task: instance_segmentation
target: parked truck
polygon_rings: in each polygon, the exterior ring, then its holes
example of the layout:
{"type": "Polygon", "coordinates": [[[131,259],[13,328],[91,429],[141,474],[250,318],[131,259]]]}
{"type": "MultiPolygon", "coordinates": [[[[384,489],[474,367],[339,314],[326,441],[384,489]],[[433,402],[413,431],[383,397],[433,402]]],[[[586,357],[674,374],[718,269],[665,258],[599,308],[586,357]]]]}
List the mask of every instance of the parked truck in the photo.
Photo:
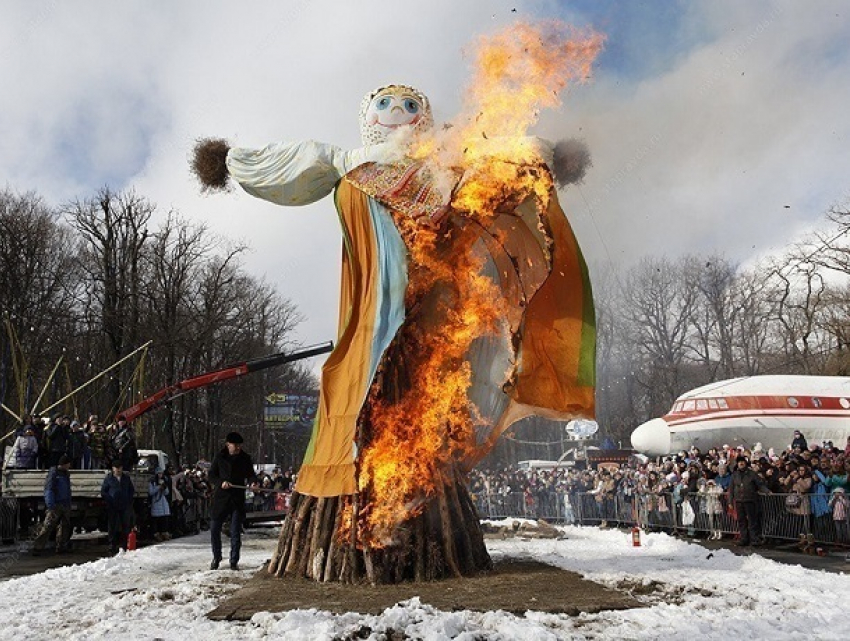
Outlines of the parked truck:
{"type": "MultiPolygon", "coordinates": [[[[44,488],[48,470],[3,469],[0,502],[0,533],[4,542],[14,541],[43,516],[46,509],[44,501],[44,488]]],[[[101,489],[104,478],[111,470],[70,470],[72,501],[71,523],[73,527],[89,531],[105,529],[106,519],[105,504],[101,497],[101,489]]],[[[143,516],[146,512],[147,493],[150,473],[143,467],[128,472],[136,490],[136,513],[143,516]]],[[[146,451],[147,455],[168,458],[163,451],[146,451]]]]}

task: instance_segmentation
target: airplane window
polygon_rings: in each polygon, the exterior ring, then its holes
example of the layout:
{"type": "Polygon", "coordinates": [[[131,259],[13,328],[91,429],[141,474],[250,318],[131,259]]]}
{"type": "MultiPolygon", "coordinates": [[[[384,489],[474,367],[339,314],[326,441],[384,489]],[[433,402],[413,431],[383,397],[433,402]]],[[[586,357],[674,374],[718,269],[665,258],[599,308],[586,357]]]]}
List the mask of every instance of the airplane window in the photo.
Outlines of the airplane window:
{"type": "Polygon", "coordinates": [[[787,400],[789,406],[793,408],[795,408],[799,406],[799,400],[794,397],[788,397],[787,400]]]}
{"type": "Polygon", "coordinates": [[[683,411],[693,411],[694,409],[695,404],[693,400],[687,400],[683,402],[683,411]]]}
{"type": "Polygon", "coordinates": [[[811,401],[813,405],[815,408],[819,408],[823,405],[822,404],[820,399],[816,397],[812,397],[811,401]]]}
{"type": "Polygon", "coordinates": [[[839,400],[840,405],[845,409],[850,409],[850,400],[847,399],[842,397],[839,400]]]}
{"type": "Polygon", "coordinates": [[[711,409],[718,409],[718,403],[716,399],[708,399],[708,407],[711,409]]]}
{"type": "Polygon", "coordinates": [[[700,399],[696,401],[696,409],[699,410],[706,410],[708,407],[707,401],[704,399],[700,399]]]}
{"type": "Polygon", "coordinates": [[[727,399],[720,398],[722,399],[718,399],[718,404],[721,409],[728,409],[728,404],[726,400],[727,399]]]}

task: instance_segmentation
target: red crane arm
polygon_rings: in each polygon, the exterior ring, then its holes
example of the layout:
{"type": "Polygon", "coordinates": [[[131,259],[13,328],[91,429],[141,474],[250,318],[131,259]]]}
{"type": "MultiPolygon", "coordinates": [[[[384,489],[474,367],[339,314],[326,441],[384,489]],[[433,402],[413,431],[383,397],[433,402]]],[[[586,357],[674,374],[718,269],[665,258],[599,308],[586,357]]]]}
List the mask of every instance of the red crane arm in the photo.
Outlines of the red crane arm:
{"type": "Polygon", "coordinates": [[[210,372],[188,378],[160,390],[142,400],[138,403],[118,413],[117,416],[122,416],[129,422],[142,415],[159,407],[189,391],[207,386],[278,365],[296,361],[332,351],[334,342],[329,341],[319,345],[292,352],[280,353],[258,358],[210,372]]]}

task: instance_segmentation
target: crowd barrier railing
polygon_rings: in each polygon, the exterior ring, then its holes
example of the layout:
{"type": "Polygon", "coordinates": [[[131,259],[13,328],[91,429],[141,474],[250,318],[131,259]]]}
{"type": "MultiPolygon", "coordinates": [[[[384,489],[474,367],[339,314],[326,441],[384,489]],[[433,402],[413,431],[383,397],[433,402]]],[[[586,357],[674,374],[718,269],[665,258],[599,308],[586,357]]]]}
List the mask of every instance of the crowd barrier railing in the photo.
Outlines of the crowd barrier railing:
{"type": "MultiPolygon", "coordinates": [[[[487,519],[520,518],[541,519],[554,523],[599,526],[637,526],[649,530],[661,530],[708,538],[727,537],[738,533],[736,507],[729,503],[727,495],[693,493],[680,497],[672,493],[601,494],[549,491],[535,494],[519,492],[483,494],[472,494],[480,517],[487,519]]],[[[850,546],[850,519],[835,519],[827,494],[767,494],[757,498],[758,528],[764,539],[778,542],[804,540],[816,543],[850,546]]]]}

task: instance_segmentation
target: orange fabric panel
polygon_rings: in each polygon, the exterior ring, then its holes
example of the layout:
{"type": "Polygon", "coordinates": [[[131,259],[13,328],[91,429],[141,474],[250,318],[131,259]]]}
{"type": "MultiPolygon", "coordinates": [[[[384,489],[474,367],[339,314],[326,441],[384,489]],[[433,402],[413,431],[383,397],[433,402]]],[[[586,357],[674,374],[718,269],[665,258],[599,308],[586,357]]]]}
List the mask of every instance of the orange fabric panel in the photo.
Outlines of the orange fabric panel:
{"type": "Polygon", "coordinates": [[[587,269],[572,231],[553,191],[546,216],[546,222],[553,240],[551,272],[530,301],[521,333],[522,341],[516,383],[511,395],[514,400],[523,405],[551,410],[542,414],[563,413],[565,417],[579,415],[591,419],[595,414],[594,382],[595,368],[595,322],[587,269]]]}
{"type": "Polygon", "coordinates": [[[377,247],[366,196],[344,179],[337,188],[336,200],[345,238],[345,249],[341,292],[340,333],[337,345],[322,369],[319,407],[312,437],[296,485],[297,492],[318,497],[327,497],[353,493],[355,489],[354,472],[354,444],[357,419],[370,382],[368,376],[375,317],[378,302],[377,247]]]}

